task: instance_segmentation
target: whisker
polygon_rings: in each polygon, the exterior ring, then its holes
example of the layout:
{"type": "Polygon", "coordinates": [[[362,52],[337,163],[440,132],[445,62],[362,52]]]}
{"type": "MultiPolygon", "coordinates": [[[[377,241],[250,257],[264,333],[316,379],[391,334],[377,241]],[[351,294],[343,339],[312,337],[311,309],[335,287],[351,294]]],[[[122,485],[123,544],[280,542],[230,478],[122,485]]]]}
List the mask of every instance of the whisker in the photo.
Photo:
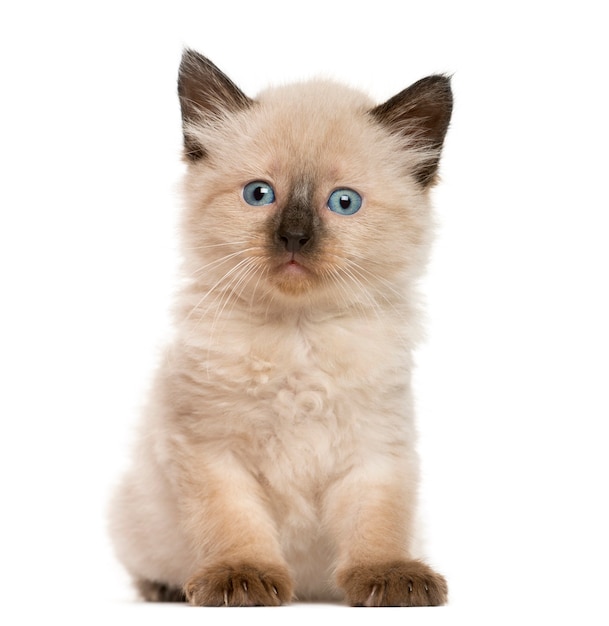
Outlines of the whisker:
{"type": "Polygon", "coordinates": [[[249,247],[251,248],[242,249],[224,256],[220,258],[210,262],[198,268],[192,272],[192,276],[199,274],[205,270],[215,266],[220,265],[225,262],[237,256],[253,251],[257,249],[257,247],[249,247]]]}
{"type": "Polygon", "coordinates": [[[249,258],[248,263],[239,268],[239,271],[235,273],[224,287],[222,297],[220,303],[220,307],[216,309],[210,331],[210,345],[214,342],[212,341],[216,326],[219,320],[222,316],[228,304],[232,301],[232,308],[228,311],[232,310],[240,298],[250,276],[256,272],[257,264],[255,259],[249,258]],[[241,290],[237,292],[240,286],[241,290]]]}
{"type": "Polygon", "coordinates": [[[248,242],[244,240],[245,241],[234,241],[212,244],[202,245],[198,246],[186,247],[183,249],[188,250],[197,250],[213,248],[219,247],[236,246],[244,244],[248,242]]]}
{"type": "Polygon", "coordinates": [[[397,296],[401,299],[404,295],[398,291],[391,282],[376,274],[371,271],[360,264],[355,262],[351,259],[347,258],[346,260],[351,266],[373,278],[374,280],[379,282],[383,284],[386,288],[397,296]]]}
{"type": "Polygon", "coordinates": [[[256,300],[256,294],[262,278],[267,276],[269,272],[269,268],[268,263],[263,263],[263,270],[259,272],[258,279],[254,288],[252,292],[252,296],[250,302],[250,306],[249,311],[252,312],[254,303],[256,300]]]}
{"type": "MultiPolygon", "coordinates": [[[[358,273],[365,281],[365,285],[374,286],[372,281],[366,278],[363,274],[367,275],[376,281],[381,283],[390,291],[396,295],[399,299],[403,298],[404,294],[398,291],[392,283],[378,274],[371,271],[366,267],[351,258],[352,257],[363,260],[368,261],[367,258],[354,252],[350,252],[348,257],[335,254],[330,255],[339,260],[339,264],[344,262],[348,263],[350,267],[360,271],[358,273]]],[[[382,292],[380,296],[384,296],[382,292]]],[[[390,302],[388,298],[386,302],[390,302]]]]}
{"type": "MultiPolygon", "coordinates": [[[[369,278],[373,278],[374,282],[379,282],[391,292],[397,296],[399,300],[403,300],[403,294],[396,290],[391,283],[371,272],[365,268],[349,259],[347,259],[350,265],[350,271],[360,277],[363,285],[374,286],[373,281],[369,278]]],[[[402,311],[397,307],[395,302],[387,296],[388,295],[377,289],[376,291],[381,299],[402,319],[404,316],[404,311],[402,311]]],[[[368,291],[366,291],[367,295],[370,297],[368,291]]]]}
{"type": "MultiPolygon", "coordinates": [[[[344,295],[341,298],[348,308],[357,307],[364,317],[368,317],[371,308],[378,319],[382,318],[382,308],[389,307],[401,319],[405,319],[405,312],[396,306],[397,302],[402,301],[403,296],[392,283],[350,258],[341,255],[331,254],[337,261],[333,269],[327,272],[335,286],[341,290],[344,295]],[[349,299],[352,304],[348,304],[345,300],[345,296],[349,299]],[[387,292],[394,294],[396,298],[391,298],[387,292]],[[387,291],[384,291],[378,287],[383,287],[387,291]]],[[[364,258],[363,256],[355,255],[359,258],[364,258]]]]}
{"type": "MultiPolygon", "coordinates": [[[[356,285],[362,287],[360,290],[361,294],[365,299],[369,305],[369,308],[373,310],[377,318],[381,320],[381,317],[378,304],[370,294],[364,287],[363,283],[358,278],[351,270],[345,267],[341,267],[340,270],[356,285]]],[[[364,307],[364,303],[358,298],[354,298],[356,304],[365,317],[368,317],[368,313],[364,307]]],[[[354,292],[352,298],[356,295],[354,292]]]]}
{"type": "Polygon", "coordinates": [[[345,311],[356,309],[359,310],[364,317],[368,317],[368,314],[353,288],[354,286],[360,283],[351,276],[344,276],[345,272],[342,272],[340,266],[332,270],[326,269],[323,273],[323,280],[328,289],[334,289],[337,296],[339,296],[344,307],[345,311]]]}
{"type": "Polygon", "coordinates": [[[197,303],[191,310],[187,316],[186,321],[190,319],[192,315],[201,305],[216,289],[220,285],[230,276],[242,266],[245,264],[250,262],[251,258],[242,259],[242,260],[229,270],[208,289],[197,303]]]}

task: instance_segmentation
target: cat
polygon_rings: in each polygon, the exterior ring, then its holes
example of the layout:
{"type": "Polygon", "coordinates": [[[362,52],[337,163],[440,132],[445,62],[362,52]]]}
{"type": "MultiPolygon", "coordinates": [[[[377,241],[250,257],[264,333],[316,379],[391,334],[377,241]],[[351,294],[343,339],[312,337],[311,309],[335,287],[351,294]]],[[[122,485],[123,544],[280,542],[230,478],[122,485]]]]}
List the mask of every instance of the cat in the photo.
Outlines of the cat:
{"type": "Polygon", "coordinates": [[[447,602],[446,580],[413,554],[418,469],[411,390],[412,350],[420,335],[415,287],[427,261],[431,236],[430,191],[437,178],[438,164],[452,109],[450,78],[438,74],[423,79],[378,106],[358,91],[324,79],[268,89],[252,100],[209,60],[192,50],[184,50],[177,84],[183,122],[185,207],[182,224],[184,278],[175,309],[175,333],[159,367],[142,423],[133,464],[113,498],[110,527],[116,551],[144,600],[187,601],[193,605],[279,605],[295,600],[341,601],[356,606],[435,606],[447,602]]]}

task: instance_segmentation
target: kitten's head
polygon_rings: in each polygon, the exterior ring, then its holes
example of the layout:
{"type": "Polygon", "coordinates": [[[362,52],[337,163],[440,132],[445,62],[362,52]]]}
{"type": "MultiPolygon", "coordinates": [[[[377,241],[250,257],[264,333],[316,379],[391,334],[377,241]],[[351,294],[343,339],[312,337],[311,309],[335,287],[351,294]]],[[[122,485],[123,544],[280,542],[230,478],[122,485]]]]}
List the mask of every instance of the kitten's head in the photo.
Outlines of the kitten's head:
{"type": "Polygon", "coordinates": [[[230,299],[302,306],[327,302],[341,307],[364,306],[394,300],[406,281],[419,274],[425,260],[430,227],[428,191],[435,181],[440,153],[453,105],[448,77],[434,75],[418,82],[377,107],[363,94],[332,82],[318,81],[271,89],[252,100],[240,91],[217,67],[194,51],[184,52],[178,83],[183,122],[185,157],[188,167],[186,178],[187,206],[184,223],[188,270],[201,290],[216,291],[230,299]]]}

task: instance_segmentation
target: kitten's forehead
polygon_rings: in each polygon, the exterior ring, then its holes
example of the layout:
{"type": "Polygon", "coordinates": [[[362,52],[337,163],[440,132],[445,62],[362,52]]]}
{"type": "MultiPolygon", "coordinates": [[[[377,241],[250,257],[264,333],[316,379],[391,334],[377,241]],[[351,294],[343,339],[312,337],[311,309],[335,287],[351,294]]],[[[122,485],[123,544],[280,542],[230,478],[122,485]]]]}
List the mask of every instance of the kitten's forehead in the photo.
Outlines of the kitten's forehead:
{"type": "Polygon", "coordinates": [[[370,108],[372,104],[366,95],[341,85],[326,81],[314,81],[310,82],[270,89],[261,93],[258,98],[262,113],[272,116],[275,127],[279,130],[283,129],[289,133],[293,139],[305,143],[316,138],[351,130],[355,131],[354,124],[360,125],[364,122],[365,114],[370,108]]]}
{"type": "Polygon", "coordinates": [[[365,94],[331,81],[311,81],[287,86],[271,88],[260,93],[256,99],[258,103],[256,134],[260,133],[264,138],[263,143],[268,146],[269,169],[277,171],[298,169],[298,179],[316,179],[321,169],[329,178],[340,178],[351,166],[349,157],[356,151],[358,144],[363,148],[367,142],[367,134],[373,130],[366,114],[374,104],[365,94]]]}

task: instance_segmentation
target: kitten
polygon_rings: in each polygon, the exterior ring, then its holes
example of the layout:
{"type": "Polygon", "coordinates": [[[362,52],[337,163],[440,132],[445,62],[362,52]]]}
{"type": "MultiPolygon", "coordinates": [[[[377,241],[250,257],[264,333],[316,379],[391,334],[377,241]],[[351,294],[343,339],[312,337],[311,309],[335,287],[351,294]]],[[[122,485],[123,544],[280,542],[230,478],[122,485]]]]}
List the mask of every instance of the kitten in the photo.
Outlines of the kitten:
{"type": "Polygon", "coordinates": [[[111,530],[118,555],[146,600],[186,600],[195,605],[278,605],[294,599],[339,600],[366,606],[412,606],[444,604],[448,595],[444,578],[413,556],[413,527],[417,486],[417,460],[410,384],[413,346],[419,334],[414,288],[427,259],[430,236],[429,190],[435,181],[441,148],[451,115],[452,99],[448,77],[430,75],[377,107],[361,93],[330,82],[318,81],[267,90],[252,101],[206,58],[186,50],[179,71],[186,167],[183,230],[185,283],[179,295],[174,338],[159,369],[137,447],[134,465],[112,503],[111,530]]]}

